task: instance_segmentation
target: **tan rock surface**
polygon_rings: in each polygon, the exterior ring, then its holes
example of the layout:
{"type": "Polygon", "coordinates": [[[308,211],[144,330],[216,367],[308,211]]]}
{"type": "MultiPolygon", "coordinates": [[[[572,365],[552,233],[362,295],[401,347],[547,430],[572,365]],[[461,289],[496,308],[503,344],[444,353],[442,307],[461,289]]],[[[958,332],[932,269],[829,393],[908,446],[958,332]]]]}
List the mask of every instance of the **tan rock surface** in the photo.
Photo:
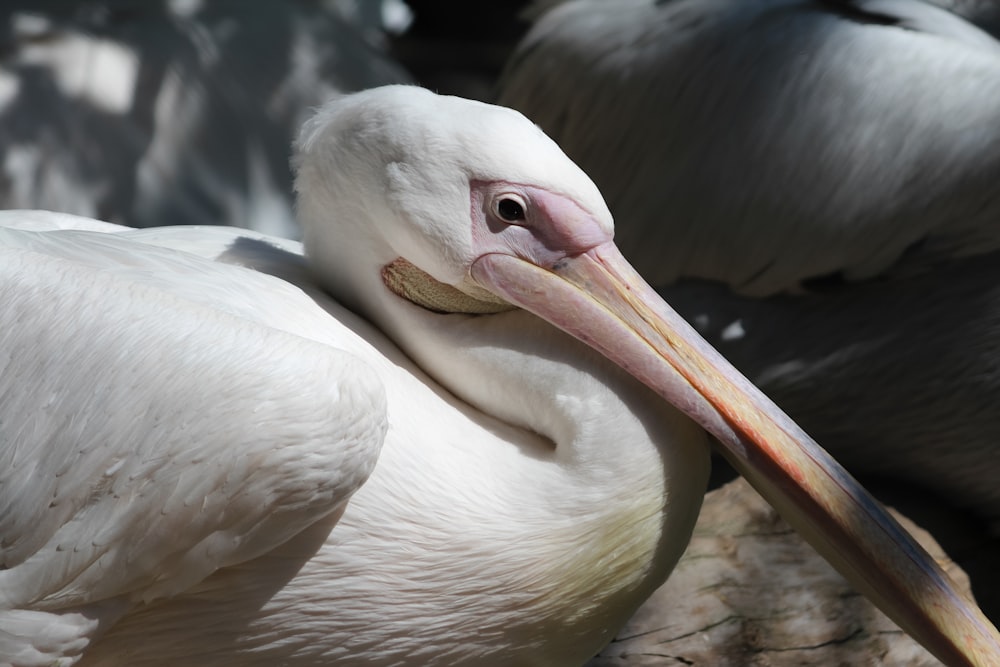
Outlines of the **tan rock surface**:
{"type": "MultiPolygon", "coordinates": [[[[645,604],[614,640],[588,667],[623,667],[685,665],[720,667],[824,665],[855,667],[869,665],[935,666],[940,664],[857,592],[777,515],[773,509],[743,480],[738,479],[708,494],[690,546],[670,579],[645,604]]],[[[905,525],[966,591],[969,587],[968,577],[946,557],[930,535],[898,515],[905,525]]]]}

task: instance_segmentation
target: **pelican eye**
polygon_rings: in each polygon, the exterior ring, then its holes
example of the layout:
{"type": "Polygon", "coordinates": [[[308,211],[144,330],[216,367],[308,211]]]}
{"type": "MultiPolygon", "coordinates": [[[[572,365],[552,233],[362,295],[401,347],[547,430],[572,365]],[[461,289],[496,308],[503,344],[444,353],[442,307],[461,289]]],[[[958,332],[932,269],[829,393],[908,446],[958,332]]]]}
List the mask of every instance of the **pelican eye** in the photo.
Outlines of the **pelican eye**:
{"type": "Polygon", "coordinates": [[[505,221],[513,223],[526,221],[525,207],[521,199],[508,195],[498,199],[496,203],[496,209],[499,216],[505,221]]]}

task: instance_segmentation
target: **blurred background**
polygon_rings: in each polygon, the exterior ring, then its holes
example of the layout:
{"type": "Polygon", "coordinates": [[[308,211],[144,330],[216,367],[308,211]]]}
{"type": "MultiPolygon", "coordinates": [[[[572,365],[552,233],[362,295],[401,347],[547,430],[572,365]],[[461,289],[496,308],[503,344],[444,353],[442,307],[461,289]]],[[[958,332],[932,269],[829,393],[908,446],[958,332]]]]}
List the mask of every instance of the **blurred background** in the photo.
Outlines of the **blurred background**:
{"type": "Polygon", "coordinates": [[[466,3],[388,0],[263,0],[249,5],[231,0],[64,2],[3,2],[0,60],[0,201],[5,208],[48,208],[140,227],[170,224],[230,224],[291,237],[297,236],[291,211],[291,175],[288,164],[292,141],[308,111],[334,94],[391,83],[422,83],[434,89],[482,98],[492,98],[499,70],[528,24],[518,14],[525,2],[493,2],[474,7],[466,3]]]}
{"type": "Polygon", "coordinates": [[[414,83],[442,92],[515,106],[543,127],[598,183],[616,217],[618,242],[632,262],[711,342],[881,496],[930,530],[971,577],[977,597],[994,621],[1000,620],[1000,541],[1000,101],[1000,0],[575,0],[571,2],[386,0],[113,0],[93,2],[7,0],[0,9],[0,208],[48,208],[138,227],[177,224],[227,224],[297,239],[289,158],[296,130],[312,108],[335,94],[391,83],[414,83]]]}

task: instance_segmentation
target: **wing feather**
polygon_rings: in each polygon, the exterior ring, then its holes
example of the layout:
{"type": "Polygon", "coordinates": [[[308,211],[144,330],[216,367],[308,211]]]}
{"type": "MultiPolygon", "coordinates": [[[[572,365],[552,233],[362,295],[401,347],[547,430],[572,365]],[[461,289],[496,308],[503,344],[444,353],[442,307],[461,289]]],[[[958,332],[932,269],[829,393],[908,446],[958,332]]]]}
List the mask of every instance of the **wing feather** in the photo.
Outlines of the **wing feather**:
{"type": "Polygon", "coordinates": [[[313,304],[308,317],[276,329],[268,324],[272,304],[287,296],[293,309],[309,309],[310,302],[300,291],[272,277],[131,241],[119,235],[78,232],[35,233],[0,230],[0,563],[0,609],[59,610],[117,597],[137,601],[172,595],[200,581],[219,568],[256,557],[341,507],[373,470],[386,428],[384,390],[356,357],[316,340],[323,325],[334,339],[339,324],[313,304]],[[235,307],[221,307],[227,300],[213,289],[223,286],[245,298],[235,307]],[[312,336],[295,335],[296,325],[312,336]]]}

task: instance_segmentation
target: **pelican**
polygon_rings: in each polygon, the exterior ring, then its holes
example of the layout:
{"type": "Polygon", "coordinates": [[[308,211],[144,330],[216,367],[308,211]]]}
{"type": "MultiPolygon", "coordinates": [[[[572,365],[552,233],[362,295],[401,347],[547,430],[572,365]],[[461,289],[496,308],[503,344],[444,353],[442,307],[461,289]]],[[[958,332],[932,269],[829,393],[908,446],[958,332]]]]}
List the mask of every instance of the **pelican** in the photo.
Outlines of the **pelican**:
{"type": "MultiPolygon", "coordinates": [[[[944,9],[919,1],[825,2],[799,0],[626,2],[610,5],[582,0],[556,7],[538,21],[508,65],[499,100],[533,118],[595,179],[619,221],[615,238],[630,261],[735,364],[853,471],[892,475],[918,484],[1000,525],[996,444],[1000,429],[993,410],[972,407],[992,404],[1000,392],[991,372],[997,341],[995,289],[1000,243],[1000,42],[944,9]],[[716,281],[729,289],[694,284],[692,279],[716,281]]],[[[1000,4],[944,3],[983,19],[1000,4]]]]}
{"type": "Polygon", "coordinates": [[[993,195],[1000,170],[1000,42],[949,12],[917,0],[825,2],[817,0],[626,0],[613,6],[590,0],[562,4],[544,15],[519,46],[504,75],[498,102],[521,110],[555,139],[595,179],[619,220],[618,241],[624,253],[655,287],[686,277],[720,281],[745,294],[760,296],[791,290],[804,281],[836,274],[856,281],[905,269],[917,270],[944,258],[980,253],[1000,247],[1000,199],[993,195]]]}
{"type": "Polygon", "coordinates": [[[392,85],[334,99],[305,124],[296,148],[298,211],[304,246],[244,230],[190,227],[135,230],[54,213],[8,212],[0,228],[0,435],[0,658],[15,665],[575,665],[591,657],[668,574],[690,535],[707,478],[706,429],[722,443],[734,464],[840,570],[939,658],[952,665],[988,665],[1000,661],[1000,635],[913,540],[815,443],[696,335],[627,264],[613,244],[611,215],[597,188],[534,124],[512,110],[392,85]]]}

